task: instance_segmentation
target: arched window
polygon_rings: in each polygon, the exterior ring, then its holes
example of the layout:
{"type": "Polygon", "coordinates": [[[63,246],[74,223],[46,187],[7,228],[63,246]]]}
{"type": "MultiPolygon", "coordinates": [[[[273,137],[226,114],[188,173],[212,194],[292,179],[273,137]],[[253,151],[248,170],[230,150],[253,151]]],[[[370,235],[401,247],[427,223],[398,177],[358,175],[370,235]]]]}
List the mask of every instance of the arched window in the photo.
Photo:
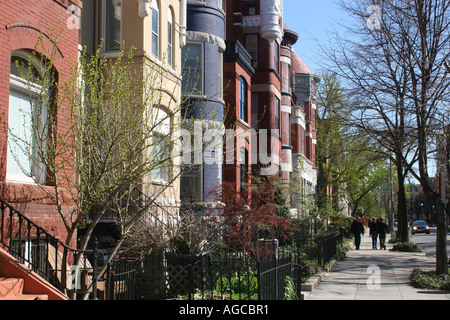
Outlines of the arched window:
{"type": "Polygon", "coordinates": [[[240,119],[246,122],[248,122],[247,111],[247,99],[248,92],[247,88],[247,84],[244,78],[240,76],[239,85],[239,113],[240,119]]]}
{"type": "Polygon", "coordinates": [[[153,1],[152,14],[152,54],[157,57],[159,57],[159,12],[158,1],[153,1]]]}
{"type": "Polygon", "coordinates": [[[173,16],[171,8],[169,8],[168,19],[168,30],[167,28],[168,38],[167,57],[167,61],[170,66],[173,66],[173,16]]]}
{"type": "Polygon", "coordinates": [[[11,54],[8,124],[7,174],[6,179],[10,181],[29,183],[45,183],[46,179],[45,168],[42,163],[42,157],[46,149],[46,143],[48,128],[47,106],[48,96],[45,92],[50,92],[46,86],[42,76],[43,72],[39,62],[27,52],[23,51],[16,51],[11,54]]]}

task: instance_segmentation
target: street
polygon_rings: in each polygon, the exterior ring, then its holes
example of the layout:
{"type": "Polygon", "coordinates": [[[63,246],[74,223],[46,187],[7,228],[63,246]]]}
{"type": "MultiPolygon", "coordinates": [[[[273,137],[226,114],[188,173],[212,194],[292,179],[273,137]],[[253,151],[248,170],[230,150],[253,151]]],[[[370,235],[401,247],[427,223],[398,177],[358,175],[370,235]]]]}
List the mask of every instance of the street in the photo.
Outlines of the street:
{"type": "MultiPolygon", "coordinates": [[[[420,233],[413,235],[411,235],[410,240],[420,245],[427,255],[430,255],[435,256],[436,254],[436,227],[431,227],[430,234],[420,233]]],[[[449,236],[450,238],[450,233],[447,233],[447,254],[450,258],[450,243],[449,236]]]]}

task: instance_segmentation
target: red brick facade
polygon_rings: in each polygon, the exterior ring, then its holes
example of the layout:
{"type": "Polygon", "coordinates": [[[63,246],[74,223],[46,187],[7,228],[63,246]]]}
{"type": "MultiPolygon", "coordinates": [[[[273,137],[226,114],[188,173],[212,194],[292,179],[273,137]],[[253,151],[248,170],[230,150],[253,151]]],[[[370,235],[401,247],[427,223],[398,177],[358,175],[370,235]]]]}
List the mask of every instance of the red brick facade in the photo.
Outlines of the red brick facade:
{"type": "MultiPolygon", "coordinates": [[[[63,81],[61,74],[68,74],[72,63],[77,61],[78,53],[79,30],[71,25],[69,20],[72,16],[68,7],[77,9],[74,5],[81,9],[81,0],[39,0],[35,1],[15,0],[2,0],[0,15],[0,147],[0,197],[10,203],[45,229],[65,242],[66,233],[53,203],[48,195],[37,185],[6,182],[7,140],[5,131],[8,120],[10,85],[10,72],[11,54],[17,50],[34,51],[39,38],[41,38],[42,48],[36,48],[40,52],[56,52],[55,68],[59,77],[59,82],[63,81]],[[54,41],[57,35],[58,40],[54,41]]],[[[64,106],[59,105],[57,109],[57,129],[62,129],[68,123],[64,115],[64,106]]],[[[69,167],[67,172],[73,171],[69,167]]],[[[46,187],[49,191],[52,187],[46,187]]]]}

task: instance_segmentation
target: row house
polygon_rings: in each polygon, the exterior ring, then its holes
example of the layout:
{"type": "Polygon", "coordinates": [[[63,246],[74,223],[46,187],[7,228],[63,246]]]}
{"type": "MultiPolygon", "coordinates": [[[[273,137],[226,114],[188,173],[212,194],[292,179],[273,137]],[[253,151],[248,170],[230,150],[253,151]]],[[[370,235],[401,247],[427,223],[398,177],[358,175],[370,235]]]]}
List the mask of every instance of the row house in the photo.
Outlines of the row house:
{"type": "MultiPolygon", "coordinates": [[[[161,93],[157,100],[158,116],[173,125],[179,123],[181,115],[177,110],[181,102],[182,47],[186,44],[186,0],[95,0],[82,2],[81,0],[46,0],[16,3],[8,0],[1,3],[0,22],[2,26],[0,33],[1,52],[0,71],[3,75],[0,82],[0,198],[12,205],[32,220],[61,240],[65,241],[67,233],[52,198],[54,179],[47,168],[29,157],[39,151],[33,149],[36,143],[29,141],[33,137],[30,118],[40,103],[38,99],[39,85],[26,83],[30,79],[22,79],[21,65],[27,65],[31,57],[33,77],[40,78],[44,68],[42,61],[54,59],[55,77],[63,83],[70,74],[71,67],[77,64],[82,49],[86,47],[88,54],[93,54],[101,43],[101,58],[116,59],[121,51],[126,52],[135,47],[134,61],[136,65],[147,64],[162,72],[163,81],[146,85],[161,93]],[[34,57],[36,53],[50,56],[34,57]]],[[[154,169],[142,182],[144,195],[159,194],[155,200],[158,219],[165,223],[177,216],[180,199],[180,179],[171,179],[179,174],[175,165],[154,169]],[[161,187],[166,191],[160,194],[161,187]]],[[[40,106],[42,110],[55,115],[56,131],[68,128],[67,105],[56,105],[40,106]]],[[[119,235],[113,219],[103,219],[94,233],[100,241],[113,240],[119,235]]],[[[73,168],[66,166],[67,185],[60,187],[73,188],[73,168]]],[[[71,193],[67,191],[65,206],[65,212],[71,212],[71,193]]],[[[50,93],[57,96],[60,89],[56,83],[56,89],[50,93]]],[[[72,243],[76,246],[75,236],[72,243]]]]}
{"type": "Polygon", "coordinates": [[[317,186],[316,151],[316,145],[315,112],[317,103],[316,86],[320,79],[304,62],[293,50],[291,54],[292,86],[292,93],[295,98],[290,119],[291,127],[291,139],[293,142],[292,156],[293,172],[298,175],[299,180],[295,181],[300,184],[300,196],[291,200],[292,207],[299,208],[301,202],[312,202],[317,186]]]}
{"type": "Polygon", "coordinates": [[[312,198],[317,184],[315,156],[316,141],[315,118],[316,96],[316,84],[320,80],[295,52],[292,47],[298,41],[298,34],[287,28],[283,22],[283,1],[274,0],[266,1],[259,0],[239,1],[226,1],[226,35],[227,49],[225,57],[225,99],[233,126],[226,125],[243,131],[248,130],[258,133],[254,136],[246,134],[242,137],[237,133],[234,145],[235,165],[225,164],[224,181],[235,181],[238,192],[245,181],[251,183],[248,177],[250,173],[258,175],[278,175],[285,186],[289,187],[292,183],[301,184],[293,187],[302,189],[301,195],[302,199],[291,197],[290,192],[286,193],[287,205],[298,209],[298,205],[303,199],[312,198]],[[267,132],[267,144],[262,144],[259,140],[267,132]],[[298,175],[299,179],[292,178],[298,175]]]}
{"type": "Polygon", "coordinates": [[[227,154],[234,152],[235,162],[231,164],[227,162],[225,166],[225,181],[235,181],[237,191],[251,184],[251,175],[270,175],[279,174],[282,155],[282,126],[281,111],[282,89],[280,54],[280,47],[283,35],[282,24],[282,5],[277,1],[226,1],[226,32],[227,50],[225,60],[225,99],[227,103],[229,116],[226,127],[235,129],[234,142],[226,147],[234,146],[234,150],[226,150],[227,154]]]}
{"type": "MultiPolygon", "coordinates": [[[[52,114],[56,130],[65,130],[67,123],[67,106],[62,103],[58,105],[39,98],[43,82],[46,76],[45,65],[46,61],[53,60],[53,75],[57,82],[65,82],[65,75],[70,74],[71,64],[77,62],[79,53],[79,28],[73,27],[77,21],[72,12],[81,12],[82,0],[15,1],[3,0],[0,6],[0,124],[0,198],[64,241],[66,240],[67,232],[57,211],[52,197],[54,178],[44,164],[29,156],[37,153],[42,146],[32,140],[31,115],[40,110],[45,114],[52,114]],[[57,41],[54,40],[55,33],[62,30],[57,41]],[[30,71],[31,77],[25,76],[30,71]]],[[[72,187],[73,166],[64,168],[67,179],[61,189],[72,187]]],[[[64,197],[63,211],[67,213],[71,211],[72,205],[69,191],[64,197]]],[[[48,123],[41,122],[38,129],[44,135],[48,135],[48,123]]],[[[56,85],[49,95],[55,98],[59,93],[59,89],[56,85]]],[[[21,246],[27,246],[31,244],[20,243],[21,246]]]]}
{"type": "MultiPolygon", "coordinates": [[[[133,62],[138,66],[144,65],[148,68],[138,68],[140,74],[135,77],[142,77],[145,88],[141,94],[150,96],[150,105],[153,121],[161,124],[152,131],[152,150],[163,150],[168,147],[167,131],[171,128],[176,128],[181,119],[180,105],[182,100],[182,48],[186,46],[186,26],[187,8],[185,0],[96,0],[86,2],[82,12],[81,43],[91,55],[101,45],[101,58],[116,59],[122,52],[126,54],[133,48],[135,50],[133,62]],[[147,72],[152,72],[157,74],[148,76],[147,72]]],[[[153,169],[151,173],[142,179],[141,196],[139,201],[145,205],[149,201],[154,204],[150,206],[151,215],[149,217],[155,222],[164,225],[170,224],[177,220],[180,203],[180,189],[179,166],[168,164],[153,169]]],[[[116,218],[105,215],[94,232],[95,236],[106,244],[117,240],[120,235],[116,227],[116,218]]]]}
{"type": "Polygon", "coordinates": [[[187,0],[187,18],[186,43],[181,52],[182,64],[183,120],[193,133],[193,144],[200,147],[193,147],[202,150],[194,150],[195,155],[192,162],[183,168],[184,172],[181,177],[181,198],[185,203],[196,202],[213,202],[213,196],[208,192],[223,182],[223,143],[225,102],[223,94],[224,82],[224,53],[226,48],[225,39],[225,19],[224,2],[220,0],[205,0],[201,1],[187,0]]]}
{"type": "MultiPolygon", "coordinates": [[[[2,45],[0,103],[0,167],[1,197],[12,204],[23,206],[22,211],[58,237],[65,239],[64,229],[56,215],[54,205],[42,188],[51,188],[52,181],[44,167],[26,160],[24,154],[10,152],[14,148],[8,144],[6,129],[18,130],[17,135],[31,136],[16,121],[33,108],[33,104],[16,68],[16,61],[25,61],[32,53],[38,38],[43,38],[43,44],[57,53],[56,73],[67,74],[71,64],[78,58],[80,47],[85,47],[92,54],[102,42],[102,57],[116,59],[122,50],[126,52],[132,47],[136,49],[135,58],[137,64],[157,65],[163,72],[165,82],[155,89],[162,93],[161,98],[156,106],[171,124],[178,124],[198,126],[204,149],[201,162],[194,162],[179,179],[170,180],[178,174],[176,166],[167,166],[154,171],[142,182],[144,193],[155,194],[160,187],[166,190],[156,198],[160,218],[165,222],[177,216],[180,205],[184,202],[208,202],[207,191],[225,181],[235,182],[237,192],[251,184],[251,175],[279,175],[286,186],[290,185],[294,171],[301,170],[305,193],[310,195],[315,187],[315,84],[319,79],[304,63],[291,47],[299,39],[296,33],[286,28],[283,22],[283,5],[281,0],[138,0],[134,1],[106,0],[80,1],[47,0],[30,2],[26,7],[14,3],[2,4],[0,39],[2,45]],[[205,142],[206,134],[212,129],[223,134],[225,129],[232,129],[236,132],[230,144],[215,138],[205,142]],[[65,31],[57,44],[51,41],[50,27],[60,27],[62,22],[65,31]],[[35,180],[23,174],[23,169],[33,173],[35,180]],[[78,26],[72,26],[74,11],[79,22],[78,26]],[[265,144],[258,141],[265,133],[267,140],[265,144]],[[226,161],[226,154],[232,154],[232,162],[226,161]],[[173,112],[181,105],[183,113],[173,112]]],[[[113,221],[105,221],[95,233],[101,239],[117,236],[113,221]]],[[[58,114],[57,126],[64,126],[64,105],[48,107],[58,114]]],[[[36,77],[41,67],[36,65],[36,77]]],[[[295,200],[287,197],[293,205],[295,200]]]]}

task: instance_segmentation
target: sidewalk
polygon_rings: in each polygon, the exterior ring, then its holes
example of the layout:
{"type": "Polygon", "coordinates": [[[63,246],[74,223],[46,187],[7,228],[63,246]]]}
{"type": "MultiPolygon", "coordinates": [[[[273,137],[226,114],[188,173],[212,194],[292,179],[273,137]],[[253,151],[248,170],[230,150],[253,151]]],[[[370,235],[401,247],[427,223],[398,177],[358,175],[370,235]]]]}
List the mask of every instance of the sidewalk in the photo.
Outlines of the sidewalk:
{"type": "MultiPolygon", "coordinates": [[[[333,269],[304,300],[450,300],[450,292],[446,291],[417,289],[410,285],[409,277],[411,272],[414,268],[425,269],[435,269],[435,263],[434,258],[429,258],[423,253],[389,252],[393,245],[386,243],[387,250],[373,250],[370,238],[367,231],[362,238],[360,250],[352,250],[348,252],[345,260],[337,262],[333,269]]],[[[388,235],[386,242],[390,239],[388,235]]]]}

